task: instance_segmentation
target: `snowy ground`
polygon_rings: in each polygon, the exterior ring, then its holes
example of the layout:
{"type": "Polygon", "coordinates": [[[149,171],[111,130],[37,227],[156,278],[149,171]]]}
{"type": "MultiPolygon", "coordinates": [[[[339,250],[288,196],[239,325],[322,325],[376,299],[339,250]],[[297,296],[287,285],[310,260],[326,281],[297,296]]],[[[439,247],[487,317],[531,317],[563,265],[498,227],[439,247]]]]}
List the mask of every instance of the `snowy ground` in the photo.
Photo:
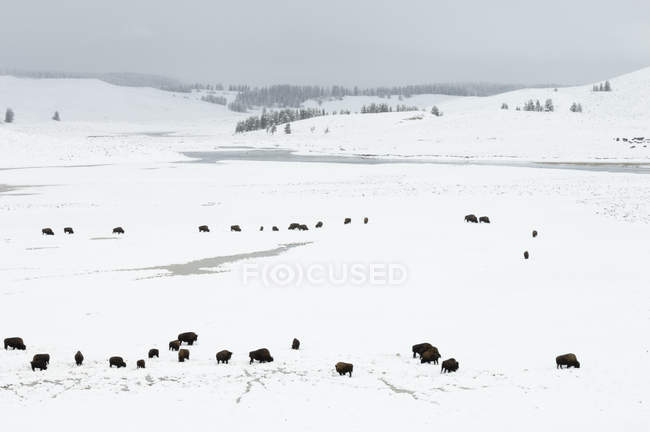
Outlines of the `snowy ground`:
{"type": "MultiPolygon", "coordinates": [[[[248,431],[256,427],[290,430],[385,430],[415,426],[463,430],[648,430],[650,309],[647,238],[650,233],[650,177],[644,174],[481,166],[317,164],[237,161],[212,164],[186,164],[178,151],[204,150],[226,145],[250,145],[338,152],[347,137],[365,137],[358,147],[382,149],[400,128],[384,120],[397,115],[348,117],[350,135],[308,139],[310,122],[296,123],[291,137],[254,134],[233,138],[225,128],[239,117],[214,106],[155,92],[155,115],[131,121],[126,116],[114,123],[97,119],[55,124],[35,120],[0,126],[2,163],[0,173],[0,285],[2,337],[22,336],[28,351],[0,351],[0,406],[5,426],[17,431],[46,427],[105,430],[172,430],[209,427],[248,431]],[[459,372],[442,376],[438,365],[422,365],[411,357],[411,344],[433,342],[445,358],[454,357],[460,362],[459,372]],[[180,365],[165,347],[182,330],[200,334],[189,362],[180,365]],[[574,351],[583,365],[580,369],[555,370],[555,355],[574,351]],[[49,352],[53,359],[47,372],[31,372],[27,362],[38,352],[49,352]],[[272,363],[248,365],[248,351],[267,346],[276,360],[272,363]],[[322,230],[287,232],[289,222],[313,224],[320,219],[326,224],[322,230]],[[146,370],[136,370],[134,363],[154,347],[161,349],[161,359],[148,360],[146,370]],[[340,360],[354,363],[353,378],[336,376],[332,366],[340,360]],[[472,225],[462,222],[465,214],[489,215],[493,224],[472,225]],[[230,365],[217,365],[213,355],[223,348],[234,352],[230,365]],[[107,358],[121,354],[129,367],[109,370],[107,358]],[[375,282],[343,277],[352,265],[375,282]],[[401,276],[387,282],[380,272],[387,268],[399,269],[401,276]],[[393,132],[363,130],[364,121],[381,124],[393,132]],[[75,351],[82,350],[87,360],[83,367],[73,367],[75,351]],[[163,121],[156,119],[166,104],[177,113],[163,121]],[[40,229],[49,225],[57,232],[53,237],[41,236],[40,229]],[[317,267],[327,275],[308,278],[305,272],[317,267]],[[301,351],[289,350],[293,337],[301,339],[301,351]],[[110,232],[120,224],[127,232],[118,238],[110,232]],[[62,235],[64,225],[75,227],[75,236],[62,235]],[[212,233],[198,234],[200,224],[209,224],[212,233]],[[231,224],[241,224],[243,233],[230,233],[231,224]],[[352,225],[343,226],[343,217],[353,217],[352,225]]],[[[539,126],[519,158],[548,151],[547,140],[560,150],[568,147],[554,131],[543,135],[539,126]]],[[[618,152],[609,141],[600,147],[581,140],[566,158],[606,154],[617,160],[627,158],[627,150],[618,152]]],[[[627,116],[632,129],[613,119],[608,135],[639,136],[644,113],[627,116]]],[[[582,133],[564,113],[555,119],[570,135],[582,133]]],[[[485,116],[517,115],[550,117],[555,114],[486,112],[485,116]]],[[[407,148],[419,149],[413,130],[404,134],[407,148]]],[[[483,158],[482,147],[466,145],[463,151],[483,158]]],[[[477,130],[488,124],[477,106],[477,130]]],[[[448,132],[461,117],[445,116],[448,132]]],[[[529,131],[522,126],[503,143],[529,131]]],[[[589,130],[589,139],[606,130],[589,130]]]]}

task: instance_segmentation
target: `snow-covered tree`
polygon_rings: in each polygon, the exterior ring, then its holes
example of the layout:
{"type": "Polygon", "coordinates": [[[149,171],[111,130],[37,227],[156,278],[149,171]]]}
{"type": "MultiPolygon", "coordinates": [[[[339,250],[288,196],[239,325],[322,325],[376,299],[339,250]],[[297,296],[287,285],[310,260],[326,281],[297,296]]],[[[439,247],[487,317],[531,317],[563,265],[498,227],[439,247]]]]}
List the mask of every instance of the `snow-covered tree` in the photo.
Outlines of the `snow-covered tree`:
{"type": "Polygon", "coordinates": [[[438,107],[434,105],[431,110],[431,114],[438,117],[441,116],[442,116],[442,112],[438,109],[438,107]]]}
{"type": "Polygon", "coordinates": [[[60,121],[60,116],[58,111],[55,111],[54,116],[53,114],[52,120],[56,121],[60,121]]]}
{"type": "Polygon", "coordinates": [[[545,101],[545,105],[544,110],[547,112],[552,112],[554,111],[554,107],[552,99],[548,99],[545,101]]]}
{"type": "Polygon", "coordinates": [[[285,134],[290,134],[292,133],[291,128],[291,124],[289,123],[288,122],[285,126],[284,130],[285,134]]]}
{"type": "Polygon", "coordinates": [[[609,92],[611,92],[612,91],[611,84],[609,81],[606,81],[604,87],[604,91],[609,92]]]}
{"type": "Polygon", "coordinates": [[[271,134],[275,134],[277,130],[277,128],[275,124],[274,123],[271,127],[270,132],[271,134]]]}
{"type": "Polygon", "coordinates": [[[504,110],[508,110],[509,108],[508,104],[504,102],[503,104],[502,102],[501,109],[504,110]]]}
{"type": "Polygon", "coordinates": [[[5,122],[7,123],[11,123],[15,120],[14,119],[15,116],[13,111],[11,108],[7,108],[6,112],[5,113],[5,122]]]}

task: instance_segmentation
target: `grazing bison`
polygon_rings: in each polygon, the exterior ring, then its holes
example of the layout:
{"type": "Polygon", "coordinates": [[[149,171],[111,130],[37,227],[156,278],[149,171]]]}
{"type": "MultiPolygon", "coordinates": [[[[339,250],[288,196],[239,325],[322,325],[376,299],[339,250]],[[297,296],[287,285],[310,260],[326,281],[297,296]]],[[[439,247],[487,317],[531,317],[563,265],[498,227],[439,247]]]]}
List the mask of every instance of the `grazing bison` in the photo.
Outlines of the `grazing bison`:
{"type": "Polygon", "coordinates": [[[298,229],[300,230],[298,231],[305,231],[309,230],[308,226],[305,224],[301,224],[298,229]]]}
{"type": "Polygon", "coordinates": [[[269,350],[265,348],[262,348],[257,350],[249,352],[249,356],[250,360],[249,364],[251,364],[256,360],[260,362],[261,363],[269,362],[273,362],[273,358],[270,354],[269,350]]]}
{"type": "Polygon", "coordinates": [[[113,234],[124,234],[125,232],[123,228],[121,227],[115,227],[112,231],[113,234]]]}
{"type": "Polygon", "coordinates": [[[210,230],[208,226],[206,225],[202,225],[198,227],[199,232],[210,232],[210,230]]]}
{"type": "Polygon", "coordinates": [[[489,225],[490,221],[489,217],[485,216],[481,216],[479,219],[479,223],[488,223],[489,225]]]}
{"type": "Polygon", "coordinates": [[[26,350],[26,347],[24,343],[22,338],[16,337],[12,337],[4,339],[4,348],[6,351],[9,347],[15,350],[26,350]]]}
{"type": "Polygon", "coordinates": [[[175,340],[170,342],[169,343],[169,350],[174,351],[179,351],[181,343],[179,340],[175,340]]]}
{"type": "Polygon", "coordinates": [[[197,341],[198,337],[197,333],[191,332],[186,332],[178,335],[178,341],[187,343],[188,345],[192,345],[197,341]]]}
{"type": "Polygon", "coordinates": [[[159,350],[157,349],[150,349],[148,353],[148,358],[150,359],[154,357],[159,358],[159,350]]]}
{"type": "Polygon", "coordinates": [[[230,230],[232,232],[241,232],[241,227],[238,225],[231,225],[230,230]]]}
{"type": "Polygon", "coordinates": [[[232,356],[232,352],[231,352],[227,350],[221,350],[223,351],[219,351],[216,355],[217,363],[224,363],[228,364],[228,363],[232,356]]]}
{"type": "Polygon", "coordinates": [[[478,223],[478,221],[477,217],[473,214],[468,214],[470,215],[466,215],[464,219],[466,221],[464,222],[478,223]]]}
{"type": "Polygon", "coordinates": [[[453,357],[442,362],[441,371],[441,373],[445,373],[454,372],[458,370],[459,364],[453,357]]]}
{"type": "Polygon", "coordinates": [[[272,229],[272,231],[279,231],[278,227],[277,226],[273,226],[272,229]]]}
{"type": "Polygon", "coordinates": [[[367,224],[369,221],[368,217],[364,217],[364,221],[363,219],[364,224],[367,224]]]}
{"type": "Polygon", "coordinates": [[[438,363],[439,358],[441,357],[437,348],[436,347],[432,347],[421,354],[420,359],[421,363],[430,363],[432,362],[437,365],[438,363]]]}
{"type": "Polygon", "coordinates": [[[528,251],[524,251],[524,257],[526,260],[529,259],[529,253],[528,251]]]}
{"type": "Polygon", "coordinates": [[[580,364],[576,357],[576,355],[572,353],[561,355],[556,357],[556,368],[561,368],[565,367],[568,368],[572,367],[576,368],[580,368],[580,364]]]}
{"type": "Polygon", "coordinates": [[[140,368],[144,369],[145,367],[145,360],[141,359],[136,362],[137,369],[141,369],[140,368]]]}
{"type": "Polygon", "coordinates": [[[533,230],[532,232],[532,236],[533,238],[537,237],[538,233],[536,230],[533,230]]]}
{"type": "Polygon", "coordinates": [[[296,338],[294,338],[292,342],[292,349],[295,350],[299,350],[300,346],[300,341],[296,338]]]}
{"type": "Polygon", "coordinates": [[[321,228],[323,227],[323,223],[324,222],[320,221],[316,223],[315,228],[321,228]]]}
{"type": "Polygon", "coordinates": [[[301,226],[301,224],[299,223],[291,223],[288,228],[288,230],[299,230],[301,226]]]}
{"type": "Polygon", "coordinates": [[[109,358],[109,368],[111,368],[115,365],[118,369],[122,367],[126,367],[126,364],[122,358],[123,357],[116,356],[109,358]]]}
{"type": "Polygon", "coordinates": [[[344,224],[350,224],[351,222],[351,218],[345,218],[344,220],[344,224]]]}
{"type": "Polygon", "coordinates": [[[190,359],[190,351],[186,349],[180,349],[178,353],[178,360],[179,362],[183,362],[190,359]]]}
{"type": "Polygon", "coordinates": [[[48,363],[43,359],[36,360],[36,359],[30,362],[32,371],[35,371],[36,369],[43,370],[47,370],[47,367],[48,363]]]}
{"type": "Polygon", "coordinates": [[[54,233],[52,229],[50,228],[43,228],[42,231],[42,235],[54,235],[54,233]]]}
{"type": "Polygon", "coordinates": [[[351,377],[353,369],[353,365],[349,363],[342,362],[338,362],[335,366],[336,371],[338,372],[341,377],[347,373],[349,374],[349,377],[351,377]]]}
{"type": "Polygon", "coordinates": [[[45,363],[49,365],[50,361],[50,355],[48,354],[35,354],[33,357],[33,361],[45,361],[45,363]]]}
{"type": "Polygon", "coordinates": [[[421,356],[424,352],[430,349],[435,348],[429,343],[419,343],[421,344],[416,344],[412,346],[413,358],[415,358],[416,354],[421,356]]]}
{"type": "Polygon", "coordinates": [[[79,366],[80,366],[83,364],[84,358],[83,354],[79,351],[78,350],[74,357],[76,365],[79,366]]]}
{"type": "Polygon", "coordinates": [[[74,231],[72,227],[65,227],[64,229],[64,233],[67,234],[74,234],[74,231]]]}

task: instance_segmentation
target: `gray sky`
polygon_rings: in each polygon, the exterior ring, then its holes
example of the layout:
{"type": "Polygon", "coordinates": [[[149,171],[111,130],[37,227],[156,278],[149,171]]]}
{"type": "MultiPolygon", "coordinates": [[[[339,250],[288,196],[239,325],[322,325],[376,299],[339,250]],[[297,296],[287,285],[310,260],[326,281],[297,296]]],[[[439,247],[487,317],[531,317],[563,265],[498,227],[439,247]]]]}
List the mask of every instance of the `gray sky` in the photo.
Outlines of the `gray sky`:
{"type": "Polygon", "coordinates": [[[138,72],[162,74],[190,81],[263,84],[271,83],[373,85],[453,81],[486,81],[528,83],[582,83],[606,78],[650,65],[650,0],[426,0],[174,0],[0,0],[0,68],[81,72],[138,72]]]}

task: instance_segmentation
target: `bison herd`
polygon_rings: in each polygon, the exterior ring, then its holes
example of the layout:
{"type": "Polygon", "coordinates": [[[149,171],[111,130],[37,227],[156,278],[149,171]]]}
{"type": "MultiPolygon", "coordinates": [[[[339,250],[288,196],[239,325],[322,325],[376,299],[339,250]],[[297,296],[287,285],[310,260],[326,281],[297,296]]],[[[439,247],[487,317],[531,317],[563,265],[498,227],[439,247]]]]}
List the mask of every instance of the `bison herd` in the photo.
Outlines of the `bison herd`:
{"type": "MultiPolygon", "coordinates": [[[[482,216],[478,218],[473,214],[469,214],[464,217],[464,221],[466,222],[475,223],[490,223],[490,219],[486,216],[482,216]]],[[[524,251],[523,255],[525,260],[527,260],[531,257],[528,251],[524,251]]],[[[535,229],[532,232],[532,237],[535,238],[537,237],[538,233],[535,229]]]]}

